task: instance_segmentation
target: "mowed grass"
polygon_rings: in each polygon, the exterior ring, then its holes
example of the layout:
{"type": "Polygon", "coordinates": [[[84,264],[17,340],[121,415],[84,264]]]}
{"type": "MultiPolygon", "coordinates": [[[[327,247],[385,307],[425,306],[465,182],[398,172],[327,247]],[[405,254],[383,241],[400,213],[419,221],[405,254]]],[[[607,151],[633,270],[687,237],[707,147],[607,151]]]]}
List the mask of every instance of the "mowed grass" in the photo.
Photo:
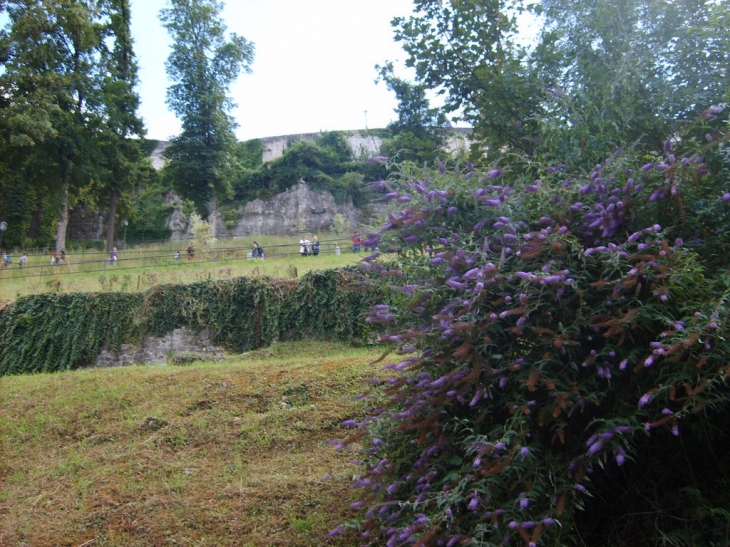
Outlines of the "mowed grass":
{"type": "Polygon", "coordinates": [[[18,254],[13,255],[14,263],[7,269],[0,269],[0,304],[11,302],[20,297],[47,292],[83,292],[108,291],[141,292],[160,284],[178,284],[213,279],[224,279],[243,276],[268,276],[286,278],[298,277],[311,270],[341,267],[357,263],[368,252],[352,253],[347,239],[324,239],[319,256],[299,256],[298,239],[269,236],[254,236],[232,240],[219,240],[212,249],[205,251],[198,249],[193,260],[187,260],[185,250],[188,242],[167,243],[163,245],[138,246],[119,250],[117,266],[109,266],[107,253],[69,252],[65,264],[51,267],[49,257],[44,255],[31,255],[25,269],[18,267],[18,254]],[[263,260],[246,258],[254,238],[266,249],[267,257],[263,260]],[[334,254],[335,241],[341,246],[341,255],[334,254]],[[182,256],[178,261],[172,257],[178,249],[182,256]]]}
{"type": "Polygon", "coordinates": [[[328,532],[351,516],[350,503],[356,498],[349,481],[355,471],[352,450],[335,451],[328,442],[349,435],[341,421],[361,417],[366,410],[354,396],[379,384],[366,379],[382,376],[381,365],[369,365],[382,351],[326,342],[282,343],[221,362],[176,366],[140,366],[1,378],[2,457],[0,461],[0,546],[9,547],[274,546],[348,545],[347,540],[327,537],[328,532]]]}

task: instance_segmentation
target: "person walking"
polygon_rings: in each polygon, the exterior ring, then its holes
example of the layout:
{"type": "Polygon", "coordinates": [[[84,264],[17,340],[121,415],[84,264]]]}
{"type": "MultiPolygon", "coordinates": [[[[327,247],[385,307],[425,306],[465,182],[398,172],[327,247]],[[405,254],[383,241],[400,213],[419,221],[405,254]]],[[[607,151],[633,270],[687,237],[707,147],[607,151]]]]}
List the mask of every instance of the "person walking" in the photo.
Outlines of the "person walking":
{"type": "Polygon", "coordinates": [[[27,253],[23,253],[19,260],[19,267],[22,269],[27,264],[27,260],[28,258],[27,253]]]}
{"type": "Polygon", "coordinates": [[[317,236],[313,237],[312,249],[312,253],[315,257],[319,254],[320,250],[320,243],[317,236]]]}
{"type": "Polygon", "coordinates": [[[340,255],[341,253],[340,247],[336,242],[335,245],[335,253],[336,255],[340,255]]]}
{"type": "Polygon", "coordinates": [[[112,252],[111,250],[110,255],[109,264],[113,266],[116,266],[118,257],[118,252],[116,247],[113,247],[112,252]]]}

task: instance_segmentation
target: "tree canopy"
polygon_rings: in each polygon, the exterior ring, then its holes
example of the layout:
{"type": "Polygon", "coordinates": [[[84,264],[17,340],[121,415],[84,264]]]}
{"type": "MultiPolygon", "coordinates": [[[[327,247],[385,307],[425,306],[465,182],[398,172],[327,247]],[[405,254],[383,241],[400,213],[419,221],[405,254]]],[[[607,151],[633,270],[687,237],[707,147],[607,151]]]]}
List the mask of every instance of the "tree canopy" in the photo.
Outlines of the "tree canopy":
{"type": "Polygon", "coordinates": [[[730,37],[727,3],[703,0],[599,1],[548,0],[530,5],[517,0],[466,0],[455,2],[416,0],[413,16],[394,19],[395,36],[408,54],[407,64],[416,70],[417,82],[444,95],[446,111],[459,113],[464,120],[472,124],[483,153],[493,159],[507,150],[526,156],[560,154],[562,161],[600,161],[611,149],[638,142],[643,149],[657,151],[663,136],[677,131],[709,106],[715,106],[728,99],[730,37]],[[527,20],[542,29],[530,44],[520,34],[519,22],[527,20]]]}
{"type": "Polygon", "coordinates": [[[8,0],[3,6],[9,20],[0,41],[4,71],[0,74],[3,102],[0,112],[0,128],[6,173],[4,184],[12,209],[3,208],[14,218],[11,227],[15,230],[9,242],[23,245],[31,214],[38,209],[58,208],[58,215],[49,215],[56,221],[56,250],[64,249],[69,209],[81,195],[105,179],[125,178],[122,166],[138,157],[129,138],[141,135],[144,129],[135,115],[138,101],[134,88],[136,76],[129,34],[129,5],[125,0],[108,0],[97,2],[62,0],[52,2],[8,0]]]}

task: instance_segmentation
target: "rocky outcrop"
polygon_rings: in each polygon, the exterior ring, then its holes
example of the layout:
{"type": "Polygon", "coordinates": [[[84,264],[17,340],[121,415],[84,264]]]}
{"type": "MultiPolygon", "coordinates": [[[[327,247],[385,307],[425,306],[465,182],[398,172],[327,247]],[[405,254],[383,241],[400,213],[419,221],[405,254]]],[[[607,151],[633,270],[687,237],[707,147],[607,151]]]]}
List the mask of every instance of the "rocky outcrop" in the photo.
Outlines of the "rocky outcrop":
{"type": "Polygon", "coordinates": [[[318,193],[313,191],[302,181],[286,191],[267,200],[257,199],[237,208],[240,219],[234,228],[228,229],[218,217],[217,222],[216,233],[222,236],[240,236],[252,234],[281,235],[288,235],[300,233],[321,233],[334,225],[335,214],[343,214],[353,227],[359,222],[358,210],[351,203],[337,204],[329,192],[318,193]]]}
{"type": "MultiPolygon", "coordinates": [[[[219,208],[212,208],[210,216],[214,237],[244,236],[253,234],[276,235],[312,234],[321,233],[331,227],[337,214],[343,214],[353,229],[360,224],[362,212],[349,203],[337,204],[329,192],[318,193],[311,190],[303,180],[290,189],[267,200],[256,200],[237,206],[233,215],[228,205],[225,213],[219,208]]],[[[344,133],[355,157],[369,157],[378,154],[383,139],[367,131],[350,131],[344,133]]],[[[264,163],[282,156],[290,142],[298,140],[316,140],[322,133],[302,134],[262,138],[264,163]]],[[[177,205],[169,222],[173,240],[186,240],[190,238],[188,217],[184,214],[180,198],[170,191],[165,202],[177,205]]],[[[466,151],[470,144],[471,129],[453,128],[444,148],[451,151],[466,151]]],[[[163,152],[171,144],[162,140],[152,154],[153,165],[159,169],[164,165],[163,152]]],[[[374,203],[369,209],[378,209],[374,203]]]]}
{"type": "Polygon", "coordinates": [[[171,231],[171,241],[176,241],[187,240],[191,238],[189,220],[183,210],[182,200],[174,191],[170,191],[165,197],[165,203],[174,207],[173,212],[168,222],[168,226],[171,231]]]}

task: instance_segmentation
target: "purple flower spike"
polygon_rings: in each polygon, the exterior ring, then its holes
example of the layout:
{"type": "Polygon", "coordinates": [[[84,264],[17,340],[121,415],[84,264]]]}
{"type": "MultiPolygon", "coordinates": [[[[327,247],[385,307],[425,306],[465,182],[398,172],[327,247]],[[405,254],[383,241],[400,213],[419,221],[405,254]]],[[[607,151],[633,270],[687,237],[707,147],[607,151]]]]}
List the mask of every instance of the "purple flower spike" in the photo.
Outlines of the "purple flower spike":
{"type": "Polygon", "coordinates": [[[445,281],[445,283],[453,288],[461,290],[465,290],[468,286],[458,281],[458,278],[451,278],[445,281]]]}
{"type": "Polygon", "coordinates": [[[730,193],[724,193],[722,197],[722,200],[726,202],[730,201],[730,193]]]}
{"type": "Polygon", "coordinates": [[[645,393],[640,399],[637,405],[639,409],[643,408],[651,399],[651,394],[649,393],[645,393]]]}
{"type": "Polygon", "coordinates": [[[523,447],[522,449],[521,447],[520,453],[522,460],[523,462],[524,460],[524,459],[530,455],[530,452],[528,448],[527,447],[523,447]]]}

